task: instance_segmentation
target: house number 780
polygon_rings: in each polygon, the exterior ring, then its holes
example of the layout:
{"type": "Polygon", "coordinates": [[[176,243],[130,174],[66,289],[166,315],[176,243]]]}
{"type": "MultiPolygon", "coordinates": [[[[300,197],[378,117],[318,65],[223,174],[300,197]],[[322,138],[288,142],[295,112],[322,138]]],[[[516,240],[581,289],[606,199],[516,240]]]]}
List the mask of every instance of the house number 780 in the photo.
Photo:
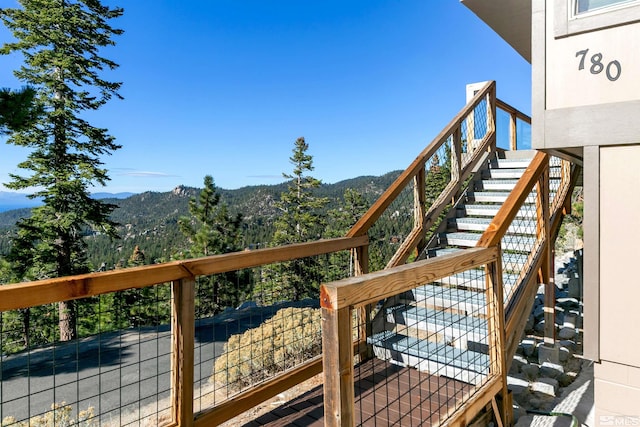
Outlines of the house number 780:
{"type": "MultiPolygon", "coordinates": [[[[605,66],[602,61],[603,57],[602,53],[597,53],[590,56],[591,65],[589,69],[590,73],[595,75],[599,74],[604,70],[608,80],[615,81],[620,77],[622,70],[620,62],[616,60],[611,61],[605,66]]],[[[589,48],[576,52],[576,57],[581,57],[578,67],[578,70],[583,70],[585,67],[585,61],[588,55],[589,48]]]]}

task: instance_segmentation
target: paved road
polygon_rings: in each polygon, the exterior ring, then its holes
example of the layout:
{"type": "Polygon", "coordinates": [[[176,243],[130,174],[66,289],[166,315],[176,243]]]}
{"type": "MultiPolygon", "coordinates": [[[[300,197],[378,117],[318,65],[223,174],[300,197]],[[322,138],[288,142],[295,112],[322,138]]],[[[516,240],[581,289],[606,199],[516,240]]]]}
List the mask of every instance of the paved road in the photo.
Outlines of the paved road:
{"type": "MultiPolygon", "coordinates": [[[[125,424],[126,415],[153,404],[153,412],[160,412],[168,402],[170,394],[170,331],[167,325],[156,328],[131,329],[99,335],[71,343],[64,343],[2,358],[0,366],[0,419],[10,416],[23,420],[48,411],[54,401],[72,403],[75,414],[92,406],[102,422],[110,421],[117,425],[125,424]]],[[[215,358],[222,354],[224,345],[230,336],[259,325],[265,319],[272,316],[275,311],[273,307],[237,311],[201,321],[196,325],[195,378],[195,388],[206,385],[211,374],[215,358]]]]}

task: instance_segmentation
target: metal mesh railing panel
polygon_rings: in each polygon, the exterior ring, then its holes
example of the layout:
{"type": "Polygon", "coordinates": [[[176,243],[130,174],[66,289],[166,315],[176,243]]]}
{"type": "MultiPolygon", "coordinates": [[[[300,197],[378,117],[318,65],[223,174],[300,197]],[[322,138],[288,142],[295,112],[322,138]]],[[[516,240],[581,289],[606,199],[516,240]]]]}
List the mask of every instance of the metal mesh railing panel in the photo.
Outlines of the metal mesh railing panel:
{"type": "Polygon", "coordinates": [[[466,271],[433,283],[427,283],[413,290],[389,299],[375,310],[375,317],[370,325],[354,324],[353,334],[356,339],[365,339],[360,336],[367,328],[373,332],[367,339],[373,357],[356,363],[354,370],[356,424],[361,425],[381,426],[392,425],[432,425],[440,422],[474,396],[499,368],[490,361],[490,344],[496,341],[489,335],[486,300],[486,275],[483,267],[466,271]]]}
{"type": "Polygon", "coordinates": [[[256,268],[199,278],[197,282],[196,299],[196,323],[194,405],[195,413],[215,406],[244,391],[304,364],[321,353],[321,323],[318,294],[320,283],[345,278],[352,274],[353,262],[349,250],[334,253],[261,266],[256,268]],[[217,294],[235,297],[223,304],[212,305],[212,301],[221,299],[212,295],[216,288],[212,283],[218,283],[217,294]]]}
{"type": "Polygon", "coordinates": [[[168,285],[157,285],[151,287],[107,294],[71,302],[71,307],[77,314],[75,329],[77,338],[61,343],[59,328],[60,306],[55,304],[2,313],[0,376],[0,418],[4,425],[100,425],[115,426],[138,425],[160,425],[168,423],[171,417],[170,403],[171,351],[170,334],[171,291],[168,285]]]}
{"type": "Polygon", "coordinates": [[[462,149],[461,162],[463,168],[469,164],[473,155],[479,148],[483,139],[492,129],[493,124],[488,113],[489,105],[485,96],[478,104],[470,114],[468,114],[461,124],[461,136],[462,140],[461,149],[462,149]]]}
{"type": "Polygon", "coordinates": [[[387,264],[414,227],[414,192],[415,184],[412,179],[391,204],[387,208],[369,231],[369,237],[370,241],[369,250],[369,271],[376,271],[384,269],[387,264]]]}

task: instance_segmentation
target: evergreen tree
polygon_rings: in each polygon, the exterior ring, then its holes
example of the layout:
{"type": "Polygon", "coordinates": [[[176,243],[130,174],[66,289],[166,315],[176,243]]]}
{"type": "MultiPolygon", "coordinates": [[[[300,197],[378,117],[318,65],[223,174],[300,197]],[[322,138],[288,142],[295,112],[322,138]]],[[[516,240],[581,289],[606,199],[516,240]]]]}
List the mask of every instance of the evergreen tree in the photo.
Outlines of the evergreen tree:
{"type": "MultiPolygon", "coordinates": [[[[181,217],[178,223],[179,228],[190,243],[190,247],[181,256],[191,258],[227,253],[240,250],[242,218],[241,214],[231,215],[226,204],[220,201],[220,196],[211,176],[207,175],[204,179],[204,188],[200,193],[198,199],[190,198],[189,207],[190,216],[181,217]]],[[[196,298],[196,309],[199,317],[209,316],[215,314],[225,307],[237,305],[245,295],[249,281],[243,272],[229,272],[222,274],[198,278],[198,288],[196,298]]]]}
{"type": "MultiPolygon", "coordinates": [[[[95,184],[104,185],[109,178],[99,157],[120,148],[106,129],[95,127],[85,120],[85,112],[98,109],[117,93],[121,83],[108,82],[99,75],[103,70],[116,68],[117,64],[101,55],[102,48],[113,45],[112,37],[123,32],[110,26],[108,21],[121,15],[122,9],[103,6],[99,0],[18,0],[22,8],[0,8],[0,18],[17,40],[4,44],[0,50],[3,55],[18,51],[24,55],[24,64],[13,74],[37,91],[36,101],[42,108],[42,113],[31,126],[12,133],[7,141],[12,144],[33,149],[26,160],[17,166],[30,172],[24,175],[11,174],[11,182],[5,185],[13,190],[36,189],[31,197],[41,197],[45,205],[34,209],[31,218],[21,220],[11,256],[14,265],[23,265],[20,272],[27,278],[34,279],[72,275],[88,271],[83,236],[88,226],[115,237],[115,227],[109,216],[114,206],[90,198],[89,187],[95,184]]],[[[76,308],[74,302],[60,302],[59,307],[60,340],[74,339],[76,335],[76,308]]]]}
{"type": "MultiPolygon", "coordinates": [[[[340,207],[333,209],[328,212],[329,222],[327,226],[327,232],[325,237],[333,238],[344,237],[351,228],[367,211],[369,204],[365,199],[361,193],[354,189],[348,188],[344,192],[343,199],[340,207]]],[[[332,253],[328,255],[327,281],[338,280],[349,276],[353,274],[353,267],[350,251],[342,251],[340,252],[332,253]]]]}
{"type": "Polygon", "coordinates": [[[39,106],[35,102],[36,91],[30,87],[26,87],[20,90],[15,91],[5,88],[0,89],[0,134],[10,131],[17,131],[27,127],[36,120],[41,111],[39,106]]]}
{"type": "MultiPolygon", "coordinates": [[[[319,239],[323,233],[326,218],[321,213],[322,209],[328,202],[327,198],[314,196],[314,190],[321,186],[321,181],[307,174],[314,169],[313,164],[313,157],[307,153],[309,146],[304,137],[300,137],[295,142],[290,162],[294,166],[291,174],[283,173],[283,177],[289,180],[288,190],[282,193],[280,201],[275,204],[280,213],[275,222],[275,230],[272,245],[277,246],[319,239]]],[[[285,262],[265,268],[258,291],[257,296],[263,303],[268,304],[281,300],[299,300],[306,297],[317,297],[319,286],[321,265],[316,257],[285,262]]]]}

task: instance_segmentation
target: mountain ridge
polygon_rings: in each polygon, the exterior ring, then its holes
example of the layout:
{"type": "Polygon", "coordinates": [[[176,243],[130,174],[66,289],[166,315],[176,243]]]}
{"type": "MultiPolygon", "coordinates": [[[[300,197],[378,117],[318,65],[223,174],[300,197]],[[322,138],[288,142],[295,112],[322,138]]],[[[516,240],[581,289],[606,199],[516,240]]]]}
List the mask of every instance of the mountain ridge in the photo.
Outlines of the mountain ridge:
{"type": "MultiPolygon", "coordinates": [[[[157,262],[169,260],[174,254],[185,247],[187,243],[178,228],[177,223],[180,217],[188,214],[188,202],[190,198],[199,196],[200,188],[179,185],[169,192],[157,192],[149,191],[131,195],[125,198],[108,197],[101,200],[117,206],[110,217],[118,224],[119,240],[112,240],[96,232],[89,232],[87,237],[89,261],[96,267],[105,263],[108,269],[119,263],[126,262],[136,245],[143,250],[149,262],[157,262]]],[[[277,214],[274,203],[280,199],[280,194],[287,190],[288,182],[276,184],[254,185],[231,190],[218,188],[222,201],[228,205],[231,213],[242,213],[244,220],[245,247],[263,245],[271,241],[273,230],[273,222],[277,214]]],[[[344,191],[349,188],[356,190],[371,204],[392,184],[402,171],[397,170],[380,176],[361,176],[329,184],[322,184],[314,193],[319,197],[328,197],[327,210],[338,207],[341,203],[344,191]]],[[[16,222],[30,214],[30,207],[0,212],[0,255],[6,255],[16,222]]]]}

